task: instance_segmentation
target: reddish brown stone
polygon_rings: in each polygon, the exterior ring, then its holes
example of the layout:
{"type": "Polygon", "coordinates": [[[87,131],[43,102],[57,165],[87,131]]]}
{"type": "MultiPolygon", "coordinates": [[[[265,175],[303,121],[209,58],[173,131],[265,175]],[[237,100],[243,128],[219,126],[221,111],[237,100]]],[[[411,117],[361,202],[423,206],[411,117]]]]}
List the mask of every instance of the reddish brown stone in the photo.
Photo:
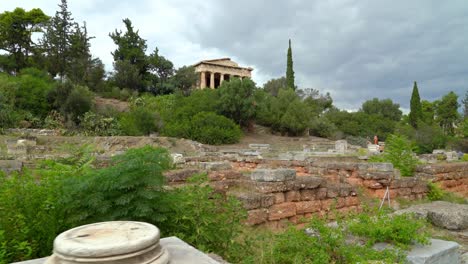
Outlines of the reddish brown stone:
{"type": "Polygon", "coordinates": [[[409,188],[401,188],[397,190],[398,196],[407,196],[411,195],[411,189],[409,188]]]}
{"type": "Polygon", "coordinates": [[[240,172],[233,170],[223,170],[219,171],[210,171],[208,174],[209,179],[213,181],[216,181],[228,179],[239,179],[243,176],[242,175],[240,172]]]}
{"type": "Polygon", "coordinates": [[[268,218],[270,221],[275,220],[277,220],[290,217],[296,215],[296,207],[295,203],[289,202],[288,202],[280,204],[276,204],[270,207],[268,211],[269,211],[269,215],[268,218]]]}
{"type": "Polygon", "coordinates": [[[342,197],[340,197],[336,199],[336,208],[342,208],[346,206],[346,198],[342,197]]]}
{"type": "Polygon", "coordinates": [[[289,191],[285,193],[285,198],[286,202],[294,202],[299,201],[301,200],[301,196],[299,191],[289,191]]]}
{"type": "Polygon", "coordinates": [[[268,214],[266,209],[255,209],[257,210],[252,210],[248,211],[248,217],[246,223],[249,225],[257,225],[266,222],[268,217],[268,214]]]}
{"type": "Polygon", "coordinates": [[[285,194],[282,192],[276,192],[278,193],[273,193],[274,196],[275,194],[275,204],[279,204],[285,202],[285,194]]]}
{"type": "Polygon", "coordinates": [[[315,200],[316,192],[316,190],[302,190],[301,189],[300,194],[301,201],[306,201],[315,200]]]}
{"type": "Polygon", "coordinates": [[[322,200],[321,203],[321,207],[323,211],[329,211],[335,207],[336,203],[337,202],[333,199],[325,199],[327,200],[322,200]]]}
{"type": "Polygon", "coordinates": [[[321,200],[326,198],[327,196],[327,188],[319,188],[317,191],[316,198],[317,200],[321,200]]]}
{"type": "Polygon", "coordinates": [[[296,205],[296,213],[298,214],[302,214],[316,212],[320,210],[322,205],[320,201],[304,201],[300,202],[297,202],[296,205]]]}
{"type": "Polygon", "coordinates": [[[329,186],[327,190],[327,198],[334,198],[338,196],[339,196],[339,188],[334,186],[333,187],[329,186]]]}
{"type": "Polygon", "coordinates": [[[345,198],[345,203],[347,207],[359,205],[360,203],[359,199],[358,197],[354,197],[350,196],[345,198]]]}

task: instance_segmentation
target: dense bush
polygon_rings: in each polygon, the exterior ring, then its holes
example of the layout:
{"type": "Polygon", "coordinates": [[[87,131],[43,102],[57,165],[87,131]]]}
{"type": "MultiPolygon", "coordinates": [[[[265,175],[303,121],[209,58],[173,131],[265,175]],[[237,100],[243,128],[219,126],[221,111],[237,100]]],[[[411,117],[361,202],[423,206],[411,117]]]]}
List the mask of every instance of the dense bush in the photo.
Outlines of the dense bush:
{"type": "Polygon", "coordinates": [[[47,73],[37,69],[32,68],[28,68],[22,70],[17,78],[18,88],[15,95],[16,99],[16,107],[30,112],[35,116],[39,117],[44,118],[51,109],[51,105],[48,103],[47,98],[48,93],[52,90],[54,85],[52,80],[47,74],[47,73]]]}
{"type": "Polygon", "coordinates": [[[164,126],[163,134],[169,136],[187,138],[198,141],[202,143],[215,145],[224,144],[229,144],[238,142],[242,134],[240,128],[231,120],[223,116],[218,115],[212,112],[200,112],[190,119],[186,118],[168,123],[164,126]]]}
{"type": "Polygon", "coordinates": [[[391,216],[381,211],[377,212],[379,213],[373,214],[365,213],[359,214],[355,220],[349,222],[348,228],[354,234],[367,237],[369,245],[372,245],[377,242],[386,242],[394,244],[403,248],[407,248],[411,244],[415,242],[426,244],[429,242],[429,235],[425,229],[426,224],[423,220],[419,220],[414,216],[410,214],[393,215],[391,216]]]}
{"type": "Polygon", "coordinates": [[[223,197],[220,193],[216,193],[213,188],[208,185],[208,179],[206,174],[192,176],[188,181],[188,185],[178,188],[173,191],[168,193],[168,199],[170,199],[173,207],[167,220],[158,225],[162,228],[164,235],[173,235],[178,237],[201,250],[207,252],[213,252],[225,256],[232,246],[236,246],[235,239],[244,227],[241,222],[247,216],[246,211],[242,206],[241,202],[235,198],[229,196],[223,197]]]}
{"type": "Polygon", "coordinates": [[[224,82],[218,89],[219,97],[219,113],[220,113],[233,120],[242,127],[247,127],[255,117],[256,110],[255,97],[255,84],[250,78],[244,79],[234,78],[229,81],[224,82]]]}
{"type": "Polygon", "coordinates": [[[137,107],[132,107],[130,111],[122,114],[119,124],[123,134],[131,136],[138,136],[149,135],[150,133],[158,131],[159,116],[154,112],[142,106],[135,106],[137,107]]]}
{"type": "Polygon", "coordinates": [[[73,120],[75,122],[79,122],[80,117],[82,117],[85,113],[89,111],[93,105],[93,93],[89,91],[88,87],[82,86],[75,86],[71,91],[66,100],[61,107],[64,114],[69,120],[73,120]]]}
{"type": "Polygon", "coordinates": [[[114,157],[108,167],[102,169],[90,171],[78,177],[71,179],[66,185],[67,196],[63,201],[68,205],[66,209],[67,216],[66,220],[72,225],[79,225],[94,222],[129,219],[154,223],[164,220],[167,216],[165,205],[163,200],[164,196],[163,184],[165,179],[162,173],[171,167],[172,163],[169,153],[163,149],[155,149],[151,147],[144,147],[139,149],[130,149],[126,153],[114,157]]]}
{"type": "Polygon", "coordinates": [[[117,118],[113,117],[108,117],[92,112],[87,112],[80,120],[80,126],[83,132],[87,136],[114,136],[122,134],[120,128],[117,118]]]}

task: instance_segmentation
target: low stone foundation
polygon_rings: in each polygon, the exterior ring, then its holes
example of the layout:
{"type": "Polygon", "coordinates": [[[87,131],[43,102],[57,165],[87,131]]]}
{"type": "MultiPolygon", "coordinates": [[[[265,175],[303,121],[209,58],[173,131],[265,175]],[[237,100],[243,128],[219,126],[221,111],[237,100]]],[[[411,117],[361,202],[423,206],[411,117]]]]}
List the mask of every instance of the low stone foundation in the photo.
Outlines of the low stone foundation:
{"type": "Polygon", "coordinates": [[[416,177],[418,177],[429,180],[436,183],[440,185],[442,189],[452,192],[456,193],[468,199],[468,162],[456,162],[454,163],[444,163],[427,165],[419,166],[417,169],[416,177]]]}

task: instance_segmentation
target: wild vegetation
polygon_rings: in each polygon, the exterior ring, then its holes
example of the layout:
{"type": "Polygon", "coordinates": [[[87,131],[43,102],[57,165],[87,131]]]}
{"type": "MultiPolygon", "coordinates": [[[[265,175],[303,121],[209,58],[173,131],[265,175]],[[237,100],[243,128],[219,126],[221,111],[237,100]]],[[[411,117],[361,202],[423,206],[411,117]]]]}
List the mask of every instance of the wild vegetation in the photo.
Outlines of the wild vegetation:
{"type": "Polygon", "coordinates": [[[283,233],[247,229],[242,225],[248,214],[237,199],[217,193],[208,183],[206,175],[194,175],[183,188],[162,188],[165,183],[162,173],[172,168],[171,159],[166,149],[147,147],[129,150],[123,154],[115,156],[107,168],[93,168],[92,147],[86,146],[77,150],[74,156],[64,159],[43,161],[37,169],[0,177],[0,263],[5,263],[50,255],[54,238],[61,232],[73,227],[93,222],[130,219],[149,222],[158,226],[162,231],[162,236],[177,236],[205,252],[214,252],[235,263],[309,263],[324,263],[328,262],[345,263],[367,260],[386,260],[399,261],[403,258],[397,251],[389,250],[380,253],[371,248],[372,242],[380,241],[391,242],[400,247],[407,245],[414,239],[424,242],[427,235],[422,232],[425,224],[408,216],[399,216],[391,220],[387,214],[368,211],[364,214],[340,220],[343,225],[350,226],[346,229],[329,227],[324,220],[314,219],[307,225],[317,233],[309,236],[302,229],[292,228],[283,233]],[[351,234],[367,237],[369,243],[361,245],[347,245],[346,238],[351,234]]]}
{"type": "Polygon", "coordinates": [[[192,91],[198,77],[192,66],[184,66],[176,69],[171,61],[162,55],[157,47],[148,47],[147,41],[142,38],[130,19],[123,19],[123,30],[117,28],[108,34],[117,47],[111,53],[114,59],[112,72],[107,73],[102,62],[90,53],[90,38],[86,23],[80,24],[74,21],[66,0],[61,0],[55,16],[48,16],[39,9],[26,10],[18,8],[0,14],[0,49],[4,51],[0,56],[0,128],[20,127],[64,129],[70,134],[78,133],[95,136],[122,135],[136,136],[157,133],[168,136],[183,137],[210,144],[236,143],[242,136],[242,131],[250,131],[255,123],[269,127],[273,133],[292,136],[311,135],[339,139],[347,139],[350,143],[364,145],[376,134],[382,141],[392,134],[405,135],[417,153],[429,153],[434,149],[447,147],[467,153],[468,146],[467,93],[461,103],[464,110],[462,116],[458,111],[458,96],[451,91],[435,102],[420,99],[418,86],[415,81],[411,98],[411,112],[407,115],[403,115],[398,104],[389,99],[374,98],[364,102],[358,111],[352,112],[335,108],[330,94],[322,94],[317,90],[298,86],[294,80],[293,57],[291,40],[287,51],[285,76],[268,81],[262,88],[250,80],[233,79],[225,82],[216,90],[192,91]],[[96,107],[94,100],[95,96],[110,97],[131,102],[131,108],[124,113],[96,107]],[[31,37],[33,33],[40,35],[39,39],[31,37]]]}

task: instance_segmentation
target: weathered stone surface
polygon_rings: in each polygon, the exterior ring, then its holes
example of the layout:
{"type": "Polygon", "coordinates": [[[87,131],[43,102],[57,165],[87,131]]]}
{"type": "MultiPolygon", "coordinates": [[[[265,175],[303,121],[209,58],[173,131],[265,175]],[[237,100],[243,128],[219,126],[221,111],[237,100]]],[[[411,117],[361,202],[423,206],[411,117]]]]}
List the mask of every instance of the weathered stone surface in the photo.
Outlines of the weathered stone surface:
{"type": "Polygon", "coordinates": [[[301,199],[301,195],[299,191],[295,191],[293,190],[285,193],[285,198],[286,202],[293,202],[300,201],[301,199]]]}
{"type": "Polygon", "coordinates": [[[423,218],[427,218],[427,220],[436,226],[451,230],[460,230],[468,228],[468,205],[464,204],[455,204],[447,202],[439,201],[426,204],[415,205],[403,210],[396,211],[395,214],[412,213],[419,217],[423,218]]]}
{"type": "Polygon", "coordinates": [[[201,172],[197,169],[179,169],[177,170],[171,170],[164,173],[164,175],[169,183],[174,182],[184,182],[189,178],[194,175],[201,172]]]}
{"type": "Polygon", "coordinates": [[[285,194],[282,192],[276,192],[278,193],[273,193],[273,194],[275,197],[275,204],[277,204],[285,202],[285,194]]]}
{"type": "Polygon", "coordinates": [[[0,160],[0,170],[6,173],[9,173],[15,171],[21,171],[23,167],[23,162],[16,160],[0,160]]]}
{"type": "Polygon", "coordinates": [[[301,202],[297,202],[296,205],[296,213],[298,214],[302,214],[316,212],[320,210],[321,208],[321,202],[319,201],[303,201],[301,202]]]}
{"type": "Polygon", "coordinates": [[[408,262],[414,264],[453,264],[460,263],[459,254],[457,250],[459,248],[459,244],[455,242],[451,241],[447,241],[435,239],[431,239],[430,245],[421,245],[415,246],[408,252],[407,259],[408,262]]]}
{"type": "Polygon", "coordinates": [[[208,174],[209,179],[213,181],[217,181],[229,179],[231,180],[236,179],[240,179],[243,177],[242,173],[239,172],[234,170],[219,170],[215,171],[210,171],[208,174]]]}
{"type": "Polygon", "coordinates": [[[163,248],[166,248],[169,253],[170,259],[170,264],[187,264],[191,263],[204,264],[220,264],[219,262],[211,258],[207,255],[186,243],[180,239],[176,237],[169,237],[161,239],[160,243],[163,248]]]}
{"type": "Polygon", "coordinates": [[[245,222],[249,225],[256,225],[261,224],[267,221],[268,219],[268,213],[266,209],[254,209],[256,210],[252,210],[248,211],[248,215],[247,222],[245,222]]]}
{"type": "Polygon", "coordinates": [[[263,193],[264,193],[284,192],[295,189],[294,188],[294,181],[287,181],[283,182],[256,182],[250,183],[249,187],[254,187],[256,191],[263,193]]]}
{"type": "Polygon", "coordinates": [[[277,220],[290,217],[296,215],[296,207],[295,203],[291,202],[287,202],[280,204],[276,204],[270,207],[268,210],[269,215],[268,216],[268,220],[277,220]]]}
{"type": "Polygon", "coordinates": [[[174,164],[183,164],[185,163],[185,159],[183,155],[179,153],[172,153],[171,156],[172,160],[174,164]]]}
{"type": "Polygon", "coordinates": [[[317,190],[316,199],[321,200],[321,199],[325,199],[327,196],[328,191],[327,188],[320,188],[317,190]]]}
{"type": "Polygon", "coordinates": [[[301,201],[306,201],[315,200],[317,190],[302,190],[300,191],[301,201]]]}
{"type": "Polygon", "coordinates": [[[213,171],[222,170],[228,170],[233,168],[229,162],[200,162],[199,165],[202,169],[213,171]]]}
{"type": "Polygon", "coordinates": [[[325,182],[325,179],[321,177],[309,176],[299,176],[301,177],[296,177],[295,184],[295,189],[313,189],[317,188],[325,182]]]}
{"type": "Polygon", "coordinates": [[[250,192],[248,193],[242,193],[234,194],[243,204],[245,209],[249,210],[253,209],[270,207],[271,205],[275,204],[275,195],[271,194],[261,194],[250,192]]]}
{"type": "Polygon", "coordinates": [[[255,169],[251,174],[251,179],[255,181],[262,182],[280,182],[290,180],[294,180],[296,177],[296,171],[292,169],[255,169]]]}
{"type": "Polygon", "coordinates": [[[468,264],[468,252],[467,252],[463,254],[460,259],[461,263],[462,264],[468,264]]]}
{"type": "Polygon", "coordinates": [[[358,166],[359,169],[362,170],[374,171],[383,172],[393,172],[394,168],[392,164],[390,163],[359,163],[358,166]]]}
{"type": "Polygon", "coordinates": [[[270,144],[249,144],[249,148],[257,150],[270,150],[271,147],[270,144]]]}

